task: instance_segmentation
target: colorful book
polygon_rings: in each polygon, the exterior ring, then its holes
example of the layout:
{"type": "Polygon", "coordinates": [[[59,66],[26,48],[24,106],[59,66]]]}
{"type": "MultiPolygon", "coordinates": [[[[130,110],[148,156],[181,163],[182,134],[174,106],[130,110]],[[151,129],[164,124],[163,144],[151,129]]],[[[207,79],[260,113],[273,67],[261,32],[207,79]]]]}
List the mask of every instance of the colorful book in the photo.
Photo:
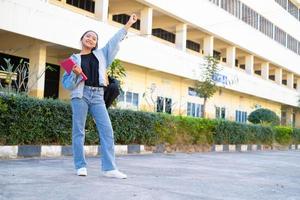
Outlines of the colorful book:
{"type": "MultiPolygon", "coordinates": [[[[65,71],[69,74],[70,74],[76,64],[71,58],[68,58],[60,62],[60,66],[65,69],[65,71]]],[[[81,75],[84,81],[87,80],[87,77],[82,71],[81,75]]]]}

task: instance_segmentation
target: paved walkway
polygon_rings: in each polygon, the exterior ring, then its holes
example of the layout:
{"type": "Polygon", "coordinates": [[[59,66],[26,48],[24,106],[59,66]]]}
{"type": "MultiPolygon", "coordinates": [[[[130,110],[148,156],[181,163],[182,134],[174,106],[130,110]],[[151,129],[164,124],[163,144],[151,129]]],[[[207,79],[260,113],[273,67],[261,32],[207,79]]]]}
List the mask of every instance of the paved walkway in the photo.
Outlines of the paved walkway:
{"type": "Polygon", "coordinates": [[[127,173],[129,178],[125,180],[118,180],[100,177],[99,158],[88,158],[88,177],[76,177],[74,172],[71,157],[52,159],[34,159],[0,160],[0,200],[12,199],[17,200],[58,200],[62,199],[73,200],[81,199],[86,200],[151,200],[192,200],[196,199],[211,200],[241,200],[245,199],[254,200],[272,199],[281,200],[300,200],[300,151],[280,151],[276,152],[223,153],[174,154],[133,155],[118,157],[117,161],[121,170],[127,173]]]}

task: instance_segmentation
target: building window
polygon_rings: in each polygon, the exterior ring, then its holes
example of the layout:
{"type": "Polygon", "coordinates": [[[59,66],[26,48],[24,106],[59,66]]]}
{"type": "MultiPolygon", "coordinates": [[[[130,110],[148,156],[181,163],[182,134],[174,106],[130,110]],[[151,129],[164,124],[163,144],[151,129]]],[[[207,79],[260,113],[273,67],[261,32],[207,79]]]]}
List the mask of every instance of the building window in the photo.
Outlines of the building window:
{"type": "MultiPolygon", "coordinates": [[[[211,2],[219,6],[223,9],[230,13],[261,32],[278,42],[287,48],[287,33],[277,27],[275,25],[252,9],[238,0],[221,0],[221,2],[218,0],[208,0],[211,2]],[[275,30],[274,29],[275,26],[275,30]]],[[[289,0],[274,0],[290,13],[300,21],[300,9],[294,4],[289,0]]],[[[300,41],[296,40],[296,42],[290,42],[290,47],[289,49],[297,53],[295,46],[300,41]]],[[[300,49],[298,46],[298,54],[300,55],[300,49]]]]}
{"type": "Polygon", "coordinates": [[[68,4],[76,7],[87,11],[93,13],[95,12],[95,2],[92,0],[66,0],[67,5],[68,4]]]}
{"type": "Polygon", "coordinates": [[[239,63],[238,59],[235,59],[235,66],[238,67],[239,63]]]}
{"type": "Polygon", "coordinates": [[[44,95],[45,98],[58,98],[59,94],[59,90],[60,74],[60,66],[52,64],[46,63],[46,66],[51,68],[46,68],[45,75],[44,95]]]}
{"type": "Polygon", "coordinates": [[[270,21],[265,18],[261,16],[260,17],[260,25],[259,30],[266,35],[271,38],[273,38],[273,25],[270,21]]]}
{"type": "Polygon", "coordinates": [[[131,92],[127,92],[129,91],[125,92],[121,91],[117,101],[121,103],[121,107],[128,108],[138,109],[139,103],[139,94],[137,93],[131,92]]]}
{"type": "Polygon", "coordinates": [[[187,116],[198,117],[202,117],[203,115],[203,105],[199,104],[193,103],[188,102],[187,105],[187,116]]]}
{"type": "Polygon", "coordinates": [[[285,0],[275,0],[277,3],[285,9],[287,9],[287,1],[285,0]]]}
{"type": "Polygon", "coordinates": [[[292,126],[295,127],[296,125],[296,114],[294,112],[292,115],[292,126]]]}
{"type": "Polygon", "coordinates": [[[175,34],[159,28],[155,28],[157,29],[152,29],[152,35],[153,35],[162,39],[168,41],[172,43],[175,43],[175,34]]]}
{"type": "Polygon", "coordinates": [[[236,110],[236,115],[235,120],[236,122],[245,123],[247,122],[247,112],[244,111],[236,110]]]}
{"type": "Polygon", "coordinates": [[[286,111],[282,111],[281,114],[281,125],[287,125],[287,115],[286,111]]]}
{"type": "Polygon", "coordinates": [[[276,2],[286,10],[297,19],[300,17],[299,15],[299,11],[297,6],[292,2],[290,0],[286,1],[288,0],[275,0],[276,2]]]}
{"type": "Polygon", "coordinates": [[[286,32],[285,32],[276,26],[275,27],[275,32],[274,39],[278,42],[284,46],[286,46],[286,38],[287,40],[286,36],[286,32]]]}
{"type": "Polygon", "coordinates": [[[215,51],[214,49],[213,54],[213,56],[215,59],[220,61],[221,59],[221,52],[215,51]]]}
{"type": "Polygon", "coordinates": [[[200,97],[200,96],[199,92],[198,94],[195,88],[189,87],[188,88],[188,94],[189,96],[193,96],[200,97]]]}
{"type": "Polygon", "coordinates": [[[255,70],[254,73],[258,75],[261,75],[261,70],[255,70]]]}
{"type": "Polygon", "coordinates": [[[288,48],[296,53],[298,52],[298,43],[296,39],[289,35],[287,35],[287,48],[288,48]]]}
{"type": "Polygon", "coordinates": [[[297,19],[298,19],[298,15],[299,15],[298,11],[298,7],[289,0],[288,1],[288,12],[292,15],[297,19]]]}
{"type": "Polygon", "coordinates": [[[164,112],[170,114],[172,113],[172,99],[170,98],[166,98],[158,96],[157,99],[157,112],[164,112]]]}
{"type": "Polygon", "coordinates": [[[246,65],[245,64],[241,64],[240,63],[239,68],[245,70],[246,69],[246,65]]]}
{"type": "Polygon", "coordinates": [[[226,117],[226,108],[224,107],[216,107],[215,118],[218,119],[225,119],[226,117]]]}
{"type": "Polygon", "coordinates": [[[219,1],[221,0],[208,0],[215,4],[219,6],[219,1]]]}
{"type": "MultiPolygon", "coordinates": [[[[18,90],[21,92],[23,92],[27,90],[28,84],[27,86],[28,81],[29,65],[29,59],[21,57],[11,55],[7,54],[0,53],[0,67],[1,65],[0,70],[6,71],[8,68],[7,64],[5,61],[5,59],[9,59],[9,63],[13,66],[12,71],[17,72],[17,80],[12,82],[11,86],[13,90],[18,90]],[[20,84],[20,82],[23,82],[23,84],[20,84]]],[[[0,89],[8,86],[7,82],[3,79],[0,79],[0,89]]]]}
{"type": "MultiPolygon", "coordinates": [[[[116,15],[113,15],[113,16],[112,20],[114,21],[125,25],[129,19],[130,17],[129,15],[125,14],[120,14],[116,15]]],[[[140,30],[140,21],[138,18],[137,22],[132,25],[132,28],[136,28],[134,29],[140,30]]]]}
{"type": "Polygon", "coordinates": [[[157,97],[157,112],[163,112],[164,110],[164,98],[162,97],[157,97]]]}
{"type": "Polygon", "coordinates": [[[238,0],[222,0],[221,3],[221,8],[223,8],[225,10],[238,18],[242,17],[241,16],[240,11],[241,13],[240,5],[241,7],[241,2],[238,0]]]}
{"type": "Polygon", "coordinates": [[[287,85],[287,80],[284,80],[283,78],[282,83],[283,85],[287,85]]]}
{"type": "Polygon", "coordinates": [[[258,22],[259,14],[255,11],[249,7],[244,4],[242,4],[242,20],[248,24],[256,29],[258,29],[258,22]]]}
{"type": "Polygon", "coordinates": [[[275,75],[269,75],[269,79],[275,81],[275,75]]]}
{"type": "Polygon", "coordinates": [[[200,52],[200,44],[189,40],[187,40],[186,43],[186,47],[191,50],[198,52],[200,52]]]}
{"type": "Polygon", "coordinates": [[[124,96],[124,91],[120,91],[120,93],[118,97],[118,102],[124,102],[125,101],[124,96]]]}

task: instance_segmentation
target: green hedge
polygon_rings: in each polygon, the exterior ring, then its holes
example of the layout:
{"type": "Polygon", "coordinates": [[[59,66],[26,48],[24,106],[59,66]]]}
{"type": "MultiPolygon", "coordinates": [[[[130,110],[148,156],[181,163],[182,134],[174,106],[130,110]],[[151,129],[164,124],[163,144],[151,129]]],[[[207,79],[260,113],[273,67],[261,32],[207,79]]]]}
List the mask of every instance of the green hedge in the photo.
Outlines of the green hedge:
{"type": "MultiPolygon", "coordinates": [[[[282,144],[300,143],[300,129],[294,129],[279,126],[274,127],[244,124],[228,121],[176,116],[165,114],[152,113],[136,111],[114,109],[109,111],[117,144],[142,144],[153,145],[161,143],[178,144],[271,144],[275,142],[282,144]]],[[[0,145],[46,144],[56,144],[65,145],[71,143],[71,130],[72,126],[71,117],[71,109],[69,103],[58,100],[47,99],[41,100],[33,98],[21,96],[0,96],[0,145]]],[[[98,134],[93,119],[89,115],[86,124],[86,144],[99,144],[98,134]]]]}
{"type": "Polygon", "coordinates": [[[164,114],[154,114],[160,117],[156,124],[156,132],[158,136],[158,142],[162,143],[177,144],[213,144],[213,133],[215,128],[216,122],[213,120],[198,118],[175,116],[164,114]]]}
{"type": "Polygon", "coordinates": [[[291,143],[292,141],[292,137],[293,129],[290,127],[279,126],[275,126],[274,128],[275,134],[275,140],[280,144],[286,145],[291,143]]]}
{"type": "Polygon", "coordinates": [[[69,104],[60,101],[48,99],[43,100],[39,100],[22,96],[11,96],[9,97],[2,97],[2,105],[6,105],[7,109],[1,112],[0,118],[1,122],[0,127],[0,143],[13,145],[20,144],[69,144],[71,139],[70,133],[71,129],[71,110],[69,104]]]}
{"type": "Polygon", "coordinates": [[[228,121],[219,121],[216,127],[216,129],[214,135],[214,140],[216,144],[272,144],[273,140],[273,131],[271,127],[264,126],[258,125],[250,125],[244,124],[228,121]]]}
{"type": "Polygon", "coordinates": [[[294,128],[292,134],[292,143],[295,144],[300,144],[300,129],[298,128],[294,128]]]}

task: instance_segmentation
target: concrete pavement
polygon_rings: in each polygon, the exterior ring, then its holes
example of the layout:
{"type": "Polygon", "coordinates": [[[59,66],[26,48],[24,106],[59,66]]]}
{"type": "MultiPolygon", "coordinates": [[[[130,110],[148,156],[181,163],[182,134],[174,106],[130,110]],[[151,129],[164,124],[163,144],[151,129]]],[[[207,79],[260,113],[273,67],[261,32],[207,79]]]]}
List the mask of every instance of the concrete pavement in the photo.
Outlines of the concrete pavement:
{"type": "Polygon", "coordinates": [[[100,175],[100,160],[94,157],[88,158],[88,177],[76,177],[71,157],[64,157],[52,159],[32,159],[0,160],[0,200],[35,200],[39,199],[50,200],[68,199],[73,200],[81,199],[88,200],[148,200],[152,199],[173,200],[222,200],[240,200],[244,199],[259,200],[267,199],[288,200],[300,200],[300,151],[274,151],[264,152],[230,153],[208,153],[186,154],[167,154],[133,155],[117,157],[117,162],[121,171],[128,173],[128,179],[120,180],[105,178],[100,175]]]}

